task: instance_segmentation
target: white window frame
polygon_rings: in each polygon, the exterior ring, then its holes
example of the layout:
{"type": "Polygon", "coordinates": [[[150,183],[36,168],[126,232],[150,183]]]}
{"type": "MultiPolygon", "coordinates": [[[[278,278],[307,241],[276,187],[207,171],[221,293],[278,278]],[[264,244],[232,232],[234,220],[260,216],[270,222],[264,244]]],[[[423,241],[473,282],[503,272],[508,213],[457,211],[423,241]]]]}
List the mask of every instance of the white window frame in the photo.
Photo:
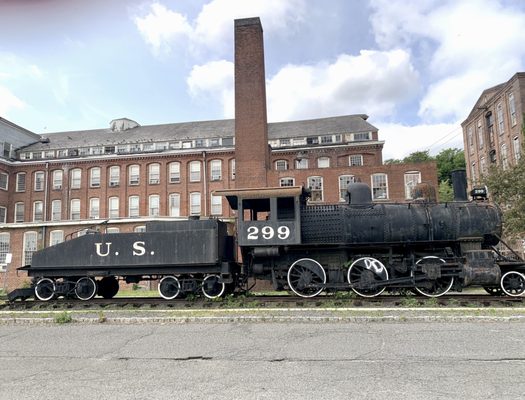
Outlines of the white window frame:
{"type": "Polygon", "coordinates": [[[346,201],[346,196],[349,184],[355,182],[355,176],[353,175],[342,175],[338,177],[339,187],[339,201],[343,201],[342,202],[346,201]]]}
{"type": "Polygon", "coordinates": [[[128,216],[131,217],[139,217],[140,215],[140,197],[137,195],[133,195],[128,197],[128,216]]]}
{"type": "Polygon", "coordinates": [[[189,208],[189,214],[192,215],[200,215],[201,211],[201,193],[199,192],[191,192],[189,196],[190,197],[189,208]]]}
{"type": "Polygon", "coordinates": [[[131,186],[136,186],[140,184],[140,165],[136,164],[135,164],[128,166],[128,184],[131,186]]]}
{"type": "Polygon", "coordinates": [[[56,199],[51,201],[51,221],[60,221],[62,218],[62,202],[60,199],[56,199]]]}
{"type": "Polygon", "coordinates": [[[153,163],[148,165],[148,183],[151,185],[159,184],[160,182],[160,164],[158,163],[153,163]]]}
{"type": "Polygon", "coordinates": [[[97,197],[93,197],[89,199],[89,218],[92,219],[99,219],[100,217],[100,199],[97,197]]]}
{"type": "Polygon", "coordinates": [[[81,218],[81,203],[80,199],[71,199],[70,204],[70,220],[80,220],[81,218]]]}
{"type": "Polygon", "coordinates": [[[282,187],[288,187],[295,186],[295,179],[292,177],[284,177],[279,179],[279,186],[282,187]]]}
{"type": "Polygon", "coordinates": [[[308,169],[308,160],[307,158],[304,158],[296,160],[295,165],[295,169],[308,169]]]}
{"type": "Polygon", "coordinates": [[[388,200],[389,198],[388,179],[388,175],[385,173],[376,173],[371,175],[371,179],[372,197],[373,200],[388,200]]]}
{"type": "Polygon", "coordinates": [[[235,176],[236,172],[235,167],[236,169],[236,163],[235,159],[231,159],[230,162],[230,174],[231,180],[235,180],[235,176]]]}
{"type": "Polygon", "coordinates": [[[4,172],[0,172],[0,190],[4,190],[7,191],[8,189],[9,178],[9,174],[4,172]]]}
{"type": "Polygon", "coordinates": [[[16,174],[16,192],[25,192],[26,190],[26,178],[27,176],[25,172],[20,172],[16,174]],[[23,179],[21,179],[22,177],[23,175],[23,179]]]}
{"type": "Polygon", "coordinates": [[[506,143],[502,143],[500,147],[500,151],[501,165],[503,169],[503,170],[507,170],[509,167],[508,152],[507,145],[506,143]]]}
{"type": "Polygon", "coordinates": [[[483,127],[483,123],[481,119],[480,120],[479,118],[477,127],[478,145],[479,149],[482,149],[484,146],[483,127]]]}
{"type": "Polygon", "coordinates": [[[109,179],[108,183],[110,187],[118,187],[120,184],[120,166],[111,166],[109,169],[109,179]]]}
{"type": "Polygon", "coordinates": [[[32,258],[33,253],[37,251],[38,245],[38,233],[35,231],[28,231],[24,233],[23,240],[22,264],[22,266],[31,264],[32,258]]]}
{"type": "Polygon", "coordinates": [[[169,183],[180,183],[181,181],[181,163],[179,162],[171,162],[169,165],[169,183]]]}
{"type": "Polygon", "coordinates": [[[71,170],[70,175],[71,176],[70,187],[72,189],[80,189],[81,185],[81,177],[82,173],[81,169],[77,168],[71,170]]]}
{"type": "Polygon", "coordinates": [[[179,217],[180,215],[180,193],[171,193],[168,198],[168,202],[169,214],[170,217],[179,217]]]}
{"type": "Polygon", "coordinates": [[[497,117],[498,131],[499,135],[502,135],[504,132],[505,131],[504,126],[503,107],[502,103],[500,101],[497,105],[497,111],[496,115],[497,117]]]}
{"type": "Polygon", "coordinates": [[[108,198],[108,218],[119,218],[120,214],[120,202],[119,197],[115,196],[113,196],[108,198]]]}
{"type": "Polygon", "coordinates": [[[7,254],[11,253],[10,242],[10,233],[8,232],[3,232],[1,233],[0,234],[0,270],[2,270],[1,265],[6,263],[7,254]]]}
{"type": "Polygon", "coordinates": [[[53,190],[60,190],[62,189],[63,181],[63,170],[59,169],[55,170],[53,170],[52,175],[52,186],[53,190]]]}
{"type": "Polygon", "coordinates": [[[45,172],[43,171],[36,171],[34,175],[34,191],[42,191],[44,190],[45,172]]]}
{"type": "Polygon", "coordinates": [[[516,108],[514,94],[512,91],[508,96],[509,112],[511,122],[511,126],[514,127],[517,123],[516,112],[516,108]]]}
{"type": "Polygon", "coordinates": [[[222,196],[218,196],[212,195],[210,201],[211,205],[210,209],[211,215],[222,215],[222,196]]]}
{"type": "Polygon", "coordinates": [[[25,220],[25,204],[22,202],[17,202],[16,204],[15,202],[14,213],[14,222],[17,223],[23,223],[25,220]]]}
{"type": "Polygon", "coordinates": [[[200,182],[201,180],[201,162],[199,161],[191,161],[189,164],[189,181],[192,182],[200,182]]]}
{"type": "Polygon", "coordinates": [[[519,139],[519,136],[515,136],[513,139],[513,144],[512,142],[513,148],[514,158],[517,164],[521,157],[521,147],[519,139]]]}
{"type": "Polygon", "coordinates": [[[414,199],[414,189],[420,182],[421,184],[421,172],[419,171],[408,171],[404,173],[404,176],[405,199],[410,200],[414,199]]]}
{"type": "Polygon", "coordinates": [[[310,203],[311,202],[315,202],[315,203],[324,201],[324,192],[323,177],[321,176],[311,176],[307,178],[308,186],[308,187],[311,191],[310,203]]]}
{"type": "Polygon", "coordinates": [[[155,217],[160,215],[160,195],[156,194],[154,194],[149,196],[148,203],[148,215],[152,217],[155,217]]]}
{"type": "Polygon", "coordinates": [[[275,170],[280,171],[288,170],[288,161],[286,160],[281,159],[275,161],[275,170]]]}
{"type": "Polygon", "coordinates": [[[101,183],[101,168],[99,167],[94,167],[90,169],[90,187],[92,188],[96,188],[100,187],[101,183]]]}
{"type": "Polygon", "coordinates": [[[63,242],[64,240],[64,231],[62,230],[51,230],[49,236],[49,245],[52,246],[63,242]]]}
{"type": "Polygon", "coordinates": [[[8,207],[0,206],[0,224],[2,223],[6,223],[7,219],[7,208],[8,207]]]}
{"type": "Polygon", "coordinates": [[[33,204],[33,222],[43,222],[44,220],[44,212],[43,201],[34,201],[33,204]]]}
{"type": "Polygon", "coordinates": [[[353,155],[349,155],[348,162],[349,160],[349,166],[363,166],[363,155],[359,154],[351,154],[353,155]]]}
{"type": "Polygon", "coordinates": [[[329,168],[330,166],[330,157],[319,157],[317,160],[317,167],[320,168],[329,168]]]}
{"type": "Polygon", "coordinates": [[[216,159],[210,161],[210,181],[218,181],[222,180],[222,160],[218,159],[216,159]]]}

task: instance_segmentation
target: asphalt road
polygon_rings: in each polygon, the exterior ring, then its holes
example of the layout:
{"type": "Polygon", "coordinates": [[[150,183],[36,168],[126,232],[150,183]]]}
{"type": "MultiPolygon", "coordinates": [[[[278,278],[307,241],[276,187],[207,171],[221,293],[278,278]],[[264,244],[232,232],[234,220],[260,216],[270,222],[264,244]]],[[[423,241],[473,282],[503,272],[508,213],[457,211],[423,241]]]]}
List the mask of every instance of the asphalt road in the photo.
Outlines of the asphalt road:
{"type": "Polygon", "coordinates": [[[18,325],[0,325],[0,399],[317,399],[513,399],[525,397],[525,322],[431,322],[423,323],[407,322],[395,323],[373,322],[369,323],[245,323],[223,324],[203,323],[142,325],[80,324],[22,326],[18,325]]]}

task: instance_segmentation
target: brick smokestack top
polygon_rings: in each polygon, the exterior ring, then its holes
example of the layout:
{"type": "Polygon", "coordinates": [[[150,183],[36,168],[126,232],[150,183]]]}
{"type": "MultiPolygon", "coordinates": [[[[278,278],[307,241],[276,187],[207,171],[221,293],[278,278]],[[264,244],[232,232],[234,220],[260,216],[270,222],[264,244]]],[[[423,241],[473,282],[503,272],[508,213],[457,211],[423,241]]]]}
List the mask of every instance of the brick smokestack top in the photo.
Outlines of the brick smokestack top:
{"type": "Polygon", "coordinates": [[[264,61],[263,32],[260,20],[257,16],[256,18],[238,19],[234,22],[235,30],[235,136],[236,144],[235,148],[236,168],[236,188],[246,188],[267,186],[267,172],[269,165],[269,156],[264,61]]]}

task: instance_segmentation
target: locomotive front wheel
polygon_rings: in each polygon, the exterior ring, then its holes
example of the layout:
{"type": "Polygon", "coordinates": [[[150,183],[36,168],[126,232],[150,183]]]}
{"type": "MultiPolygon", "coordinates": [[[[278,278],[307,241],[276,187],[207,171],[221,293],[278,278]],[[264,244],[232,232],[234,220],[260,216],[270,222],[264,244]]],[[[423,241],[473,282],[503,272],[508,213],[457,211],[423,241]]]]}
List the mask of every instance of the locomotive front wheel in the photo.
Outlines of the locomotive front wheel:
{"type": "Polygon", "coordinates": [[[389,278],[387,268],[378,260],[371,257],[362,257],[353,262],[348,270],[347,279],[353,291],[363,297],[374,297],[383,293],[386,288],[379,286],[380,283],[388,280],[389,278]]]}
{"type": "MultiPolygon", "coordinates": [[[[425,296],[430,297],[439,297],[447,293],[452,287],[454,283],[454,277],[441,277],[431,280],[424,281],[418,287],[417,283],[415,288],[417,292],[425,296]]],[[[445,260],[435,256],[427,256],[420,259],[415,263],[422,266],[426,263],[430,264],[434,264],[438,263],[445,264],[445,260]]]]}
{"type": "Polygon", "coordinates": [[[48,301],[52,299],[55,295],[55,285],[54,281],[49,278],[41,278],[37,283],[35,287],[35,295],[39,300],[44,301],[48,301]]]}
{"type": "Polygon", "coordinates": [[[202,285],[202,291],[205,296],[210,299],[213,299],[221,297],[224,294],[226,287],[225,283],[219,281],[220,277],[217,275],[209,275],[204,278],[202,285]]]}
{"type": "Polygon", "coordinates": [[[181,286],[179,280],[174,276],[164,276],[160,281],[158,287],[158,291],[161,297],[167,300],[170,300],[175,298],[179,295],[181,290],[181,286]]]}
{"type": "Polygon", "coordinates": [[[326,274],[324,269],[321,264],[314,260],[309,258],[304,258],[296,261],[291,265],[288,271],[287,278],[288,284],[291,290],[298,296],[307,298],[314,297],[321,293],[324,288],[323,285],[326,284],[326,274]]]}
{"type": "Polygon", "coordinates": [[[501,286],[502,290],[505,294],[509,296],[516,297],[522,295],[525,291],[525,275],[519,272],[515,271],[509,271],[502,276],[501,281],[501,286]]]}
{"type": "Polygon", "coordinates": [[[81,300],[86,301],[92,299],[96,295],[97,291],[97,286],[95,282],[92,278],[88,277],[81,277],[77,282],[75,286],[75,293],[77,297],[81,300]]]}

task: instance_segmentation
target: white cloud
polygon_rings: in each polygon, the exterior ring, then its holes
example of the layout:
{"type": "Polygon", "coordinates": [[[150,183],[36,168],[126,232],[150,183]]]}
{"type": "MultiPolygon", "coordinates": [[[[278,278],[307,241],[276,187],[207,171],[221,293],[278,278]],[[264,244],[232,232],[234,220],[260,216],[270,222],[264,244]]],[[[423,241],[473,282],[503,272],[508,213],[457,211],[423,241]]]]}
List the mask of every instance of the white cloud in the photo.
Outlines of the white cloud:
{"type": "Polygon", "coordinates": [[[151,46],[155,55],[168,54],[172,51],[173,46],[182,41],[196,53],[206,50],[223,56],[225,52],[232,53],[233,31],[233,19],[259,16],[263,22],[265,32],[273,32],[281,29],[293,27],[301,18],[304,8],[304,0],[213,0],[203,6],[198,15],[193,21],[189,21],[186,16],[169,9],[164,5],[158,2],[152,4],[148,14],[142,17],[136,15],[134,22],[147,44],[151,46]]]}
{"type": "Polygon", "coordinates": [[[170,10],[160,3],[153,3],[149,14],[144,17],[135,17],[135,23],[139,31],[142,35],[144,39],[152,48],[154,54],[171,53],[171,45],[178,40],[182,38],[189,37],[192,33],[192,29],[185,16],[176,12],[170,10]]]}
{"type": "Polygon", "coordinates": [[[401,159],[414,152],[428,150],[431,155],[435,155],[445,148],[463,148],[463,140],[461,127],[458,122],[452,123],[424,124],[412,126],[394,123],[389,123],[378,121],[374,121],[374,125],[379,129],[379,139],[385,141],[383,152],[383,159],[401,159]]]}
{"type": "Polygon", "coordinates": [[[189,89],[190,95],[195,98],[200,98],[207,102],[210,99],[217,101],[222,105],[224,118],[234,118],[234,66],[232,62],[221,60],[219,61],[214,61],[201,65],[197,65],[193,67],[187,80],[187,84],[189,89]]]}
{"type": "Polygon", "coordinates": [[[21,109],[25,107],[25,103],[6,88],[0,85],[0,115],[4,115],[4,116],[8,115],[9,111],[13,109],[21,109]]]}
{"type": "Polygon", "coordinates": [[[522,44],[525,40],[525,14],[499,1],[487,0],[442,1],[432,0],[410,2],[406,8],[387,0],[373,0],[371,20],[377,43],[385,49],[401,45],[420,53],[422,60],[421,73],[428,77],[429,85],[420,105],[419,114],[425,121],[447,120],[465,118],[474,103],[484,89],[507,80],[516,72],[524,68],[525,48],[522,44]]]}

